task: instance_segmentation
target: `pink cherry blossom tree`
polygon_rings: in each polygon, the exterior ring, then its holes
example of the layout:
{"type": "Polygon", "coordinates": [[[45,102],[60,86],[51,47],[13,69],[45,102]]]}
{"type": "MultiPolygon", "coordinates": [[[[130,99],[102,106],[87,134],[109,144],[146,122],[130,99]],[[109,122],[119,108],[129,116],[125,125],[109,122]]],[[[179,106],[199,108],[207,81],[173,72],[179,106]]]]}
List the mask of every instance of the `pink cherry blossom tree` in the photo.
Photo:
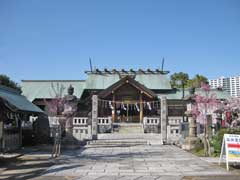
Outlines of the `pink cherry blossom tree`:
{"type": "Polygon", "coordinates": [[[64,102],[63,96],[63,92],[65,88],[57,83],[55,87],[53,83],[51,85],[52,90],[54,94],[51,94],[50,92],[51,97],[54,97],[50,100],[45,99],[45,101],[44,99],[48,113],[51,116],[56,116],[60,115],[63,110],[64,102]]]}
{"type": "MultiPolygon", "coordinates": [[[[240,112],[240,98],[233,97],[225,103],[223,107],[223,112],[231,112],[233,114],[239,114],[240,112]]],[[[233,121],[231,122],[230,127],[234,127],[238,126],[240,120],[235,118],[236,119],[232,119],[233,121]]]]}
{"type": "Polygon", "coordinates": [[[203,136],[204,150],[205,156],[210,156],[211,154],[210,139],[209,141],[208,126],[209,126],[208,121],[208,115],[213,113],[218,107],[220,103],[215,94],[211,92],[210,87],[208,84],[202,83],[201,86],[201,90],[199,94],[195,95],[195,99],[194,97],[195,102],[192,111],[193,116],[197,119],[197,123],[198,122],[204,126],[204,138],[203,136]]]}

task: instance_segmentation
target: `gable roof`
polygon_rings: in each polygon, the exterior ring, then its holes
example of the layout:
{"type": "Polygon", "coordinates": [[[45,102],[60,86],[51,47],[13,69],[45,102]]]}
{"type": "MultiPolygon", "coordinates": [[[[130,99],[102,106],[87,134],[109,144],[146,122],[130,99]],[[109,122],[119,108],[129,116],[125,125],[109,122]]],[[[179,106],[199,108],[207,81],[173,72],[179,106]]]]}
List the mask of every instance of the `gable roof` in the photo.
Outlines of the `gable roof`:
{"type": "Polygon", "coordinates": [[[111,94],[113,90],[114,91],[115,91],[122,86],[127,83],[131,84],[133,86],[137,89],[141,91],[147,96],[153,98],[157,97],[157,95],[151,90],[147,88],[143,85],[138,82],[129,76],[127,76],[123,78],[117,82],[106,89],[104,90],[99,93],[99,97],[104,98],[111,94]]]}
{"type": "MultiPolygon", "coordinates": [[[[172,89],[171,86],[170,82],[167,75],[165,74],[146,74],[142,73],[144,74],[136,74],[135,76],[135,80],[142,84],[149,89],[156,90],[154,89],[168,90],[172,89]]],[[[119,74],[116,73],[112,74],[108,74],[102,73],[104,74],[88,74],[86,81],[85,88],[86,89],[105,89],[119,81],[121,79],[119,74]]]]}
{"type": "Polygon", "coordinates": [[[23,96],[18,92],[12,89],[2,86],[0,86],[0,97],[6,105],[12,109],[16,109],[17,110],[30,112],[43,113],[43,111],[35,105],[29,101],[23,96]]]}

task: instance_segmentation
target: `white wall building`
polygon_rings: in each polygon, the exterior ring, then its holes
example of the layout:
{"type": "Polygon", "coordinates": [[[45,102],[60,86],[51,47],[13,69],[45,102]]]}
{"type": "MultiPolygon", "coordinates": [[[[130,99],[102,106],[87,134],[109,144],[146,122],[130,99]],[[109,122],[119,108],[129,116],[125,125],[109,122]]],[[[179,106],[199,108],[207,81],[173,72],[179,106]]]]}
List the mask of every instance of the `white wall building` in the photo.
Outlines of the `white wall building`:
{"type": "Polygon", "coordinates": [[[240,97],[240,74],[239,76],[235,76],[227,78],[225,77],[221,77],[217,79],[209,80],[209,83],[212,88],[223,88],[223,90],[227,91],[231,96],[236,97],[240,97]]]}

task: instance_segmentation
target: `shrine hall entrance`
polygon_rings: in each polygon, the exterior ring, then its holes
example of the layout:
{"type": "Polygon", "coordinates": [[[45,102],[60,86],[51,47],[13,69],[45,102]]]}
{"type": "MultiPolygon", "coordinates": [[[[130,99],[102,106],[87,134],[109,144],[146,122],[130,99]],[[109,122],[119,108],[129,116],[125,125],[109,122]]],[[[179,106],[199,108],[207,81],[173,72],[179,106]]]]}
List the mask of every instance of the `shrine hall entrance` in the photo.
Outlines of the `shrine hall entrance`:
{"type": "MultiPolygon", "coordinates": [[[[144,106],[146,106],[146,102],[152,101],[156,100],[157,97],[155,93],[138,82],[133,79],[132,77],[128,76],[126,76],[108,88],[99,93],[99,95],[100,101],[106,102],[110,108],[104,110],[100,110],[98,115],[103,117],[107,115],[107,116],[111,116],[112,118],[113,123],[142,123],[144,115],[144,106]]],[[[101,102],[100,104],[102,107],[101,102]]]]}
{"type": "Polygon", "coordinates": [[[136,99],[134,99],[130,96],[123,96],[121,102],[122,100],[121,106],[116,105],[116,117],[114,122],[119,123],[139,123],[140,121],[140,105],[138,104],[136,99]]]}

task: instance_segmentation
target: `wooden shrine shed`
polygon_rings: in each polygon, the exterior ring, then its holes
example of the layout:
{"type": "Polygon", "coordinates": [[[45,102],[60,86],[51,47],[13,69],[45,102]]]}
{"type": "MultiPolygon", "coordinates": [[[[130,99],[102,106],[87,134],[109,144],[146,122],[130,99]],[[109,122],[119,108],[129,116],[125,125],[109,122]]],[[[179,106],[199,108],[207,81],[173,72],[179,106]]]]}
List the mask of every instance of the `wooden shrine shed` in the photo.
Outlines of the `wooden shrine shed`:
{"type": "Polygon", "coordinates": [[[22,126],[28,122],[29,122],[29,117],[32,116],[37,116],[45,113],[41,110],[41,109],[29,101],[17,91],[13,89],[4,86],[0,86],[0,151],[2,152],[6,152],[13,151],[20,148],[22,145],[22,126]]]}

